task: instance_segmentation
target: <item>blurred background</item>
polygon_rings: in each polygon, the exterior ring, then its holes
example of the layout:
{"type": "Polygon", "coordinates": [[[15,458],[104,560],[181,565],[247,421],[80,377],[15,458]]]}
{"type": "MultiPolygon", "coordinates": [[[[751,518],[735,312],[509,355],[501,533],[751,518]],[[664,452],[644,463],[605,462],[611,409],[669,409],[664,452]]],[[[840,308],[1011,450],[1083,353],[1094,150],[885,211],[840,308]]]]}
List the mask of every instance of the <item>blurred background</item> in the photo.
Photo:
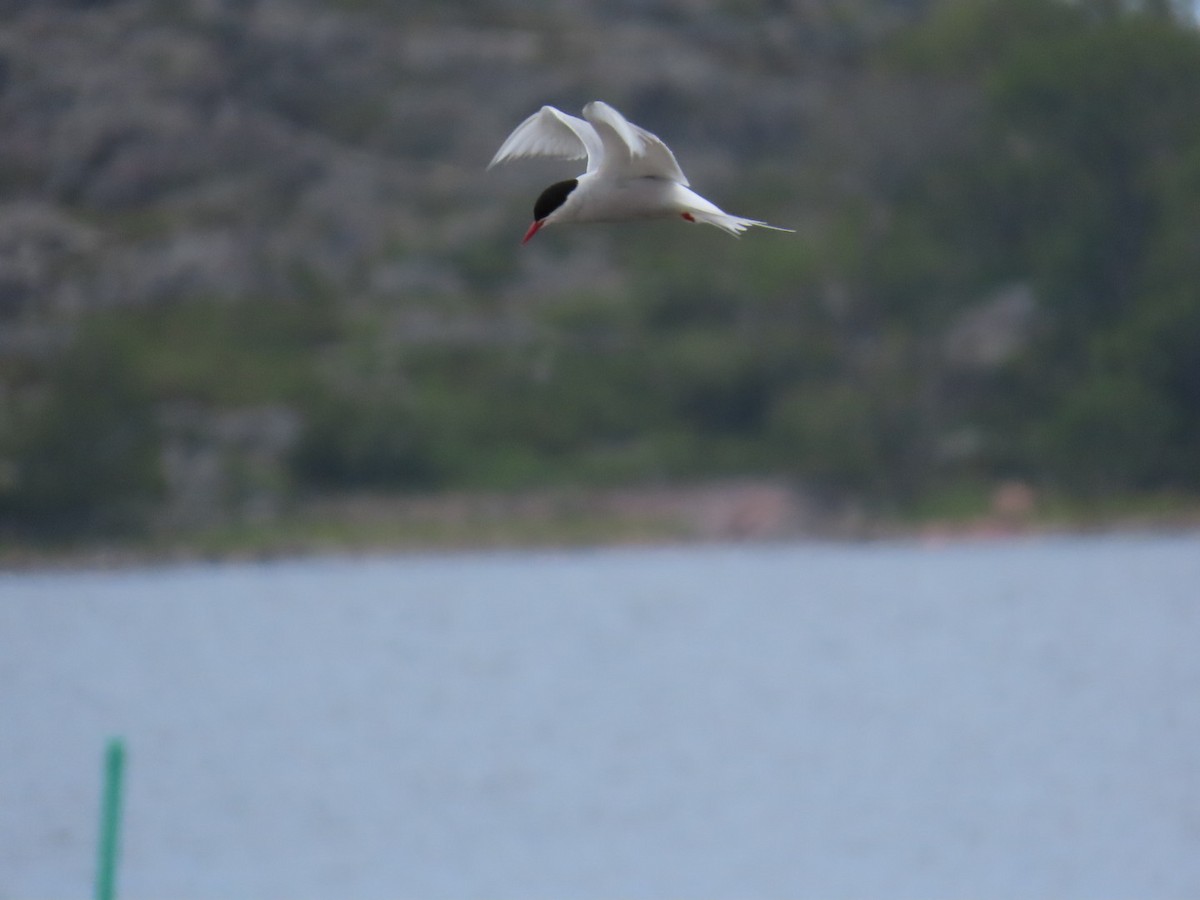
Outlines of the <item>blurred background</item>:
{"type": "Polygon", "coordinates": [[[130,765],[119,896],[131,898],[812,897],[1200,897],[1200,606],[1200,37],[1193,9],[1164,0],[475,0],[0,0],[0,695],[0,897],[82,897],[93,869],[101,751],[114,735],[128,741],[130,765]],[[520,247],[537,194],[581,165],[537,160],[485,171],[498,145],[542,103],[571,112],[604,99],[670,144],[697,190],[730,212],[797,229],[741,238],[680,222],[552,229],[520,247]],[[992,541],[725,541],[723,537],[850,536],[943,519],[1008,532],[1059,517],[1190,516],[1191,531],[992,541]],[[26,571],[62,547],[119,538],[148,556],[277,552],[302,559],[26,571]],[[711,538],[700,544],[548,552],[330,554],[327,549],[681,537],[711,538]]]}
{"type": "MultiPolygon", "coordinates": [[[[713,531],[822,527],[852,509],[869,515],[961,514],[1062,504],[1194,502],[1200,485],[1200,35],[1189,5],[1137,0],[651,0],[454,3],[318,0],[4,0],[0,22],[0,531],[10,543],[120,533],[149,536],[328,530],[351,520],[379,529],[403,512],[371,498],[458,497],[460,518],[480,513],[468,498],[576,490],[572,521],[654,508],[700,521],[720,499],[670,494],[682,486],[742,483],[742,504],[713,531]],[[485,172],[490,156],[515,125],[546,102],[571,112],[599,97],[664,138],[699,191],[732,212],[796,228],[797,234],[727,235],[678,223],[560,229],[518,246],[540,188],[577,172],[579,164],[537,160],[485,172]]],[[[560,510],[506,501],[504,518],[564,518],[560,510]]]]}

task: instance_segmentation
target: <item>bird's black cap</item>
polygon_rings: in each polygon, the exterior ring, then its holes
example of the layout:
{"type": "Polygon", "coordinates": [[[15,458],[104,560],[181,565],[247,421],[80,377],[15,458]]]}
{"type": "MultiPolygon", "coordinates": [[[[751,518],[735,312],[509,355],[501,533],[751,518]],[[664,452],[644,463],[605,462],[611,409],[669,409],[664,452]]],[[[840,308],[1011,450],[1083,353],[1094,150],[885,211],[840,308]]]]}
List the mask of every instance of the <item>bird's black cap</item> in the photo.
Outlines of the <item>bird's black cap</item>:
{"type": "Polygon", "coordinates": [[[534,219],[539,221],[545,218],[562,206],[568,196],[578,185],[578,179],[571,179],[553,184],[544,190],[538,198],[534,206],[534,219]]]}

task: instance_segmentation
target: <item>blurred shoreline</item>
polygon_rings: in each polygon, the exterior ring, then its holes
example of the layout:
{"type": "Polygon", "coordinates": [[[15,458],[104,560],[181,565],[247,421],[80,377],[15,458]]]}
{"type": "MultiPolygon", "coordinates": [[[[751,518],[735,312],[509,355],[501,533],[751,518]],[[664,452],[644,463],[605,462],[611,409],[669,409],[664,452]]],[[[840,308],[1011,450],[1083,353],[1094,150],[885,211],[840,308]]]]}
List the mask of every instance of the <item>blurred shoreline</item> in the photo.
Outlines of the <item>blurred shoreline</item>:
{"type": "Polygon", "coordinates": [[[1050,534],[1200,532],[1200,498],[1172,494],[1109,499],[1088,505],[1043,497],[1022,481],[1001,482],[991,489],[904,511],[871,510],[861,503],[821,499],[779,480],[742,479],[689,485],[543,489],[515,492],[456,492],[439,494],[340,496],[303,501],[278,518],[191,532],[104,539],[35,542],[0,539],[0,571],[127,568],[199,562],[238,562],[328,556],[376,556],[397,554],[795,541],[860,542],[903,540],[932,545],[961,540],[1000,540],[1050,534]]]}

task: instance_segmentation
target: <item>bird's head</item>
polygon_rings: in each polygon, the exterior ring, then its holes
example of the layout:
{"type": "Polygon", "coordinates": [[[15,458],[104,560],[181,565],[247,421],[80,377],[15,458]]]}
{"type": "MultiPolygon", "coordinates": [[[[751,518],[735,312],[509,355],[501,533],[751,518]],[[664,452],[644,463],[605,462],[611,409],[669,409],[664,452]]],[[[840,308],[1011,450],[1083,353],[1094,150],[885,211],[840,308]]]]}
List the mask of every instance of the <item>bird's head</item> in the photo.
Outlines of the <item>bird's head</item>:
{"type": "Polygon", "coordinates": [[[534,221],[523,238],[522,244],[528,242],[541,228],[553,222],[555,213],[561,209],[568,198],[578,185],[578,179],[570,179],[552,184],[541,193],[534,205],[534,221]]]}

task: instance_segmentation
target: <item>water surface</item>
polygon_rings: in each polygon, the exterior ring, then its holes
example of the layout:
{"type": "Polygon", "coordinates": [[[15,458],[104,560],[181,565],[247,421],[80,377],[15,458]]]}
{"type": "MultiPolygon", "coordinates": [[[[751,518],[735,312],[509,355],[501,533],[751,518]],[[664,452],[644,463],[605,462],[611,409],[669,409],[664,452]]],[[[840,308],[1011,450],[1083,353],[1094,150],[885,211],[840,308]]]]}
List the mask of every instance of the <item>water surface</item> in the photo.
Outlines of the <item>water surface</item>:
{"type": "Polygon", "coordinates": [[[103,572],[0,574],[0,898],[86,897],[94,865],[103,743],[122,734],[130,751],[119,894],[124,900],[275,898],[419,898],[1198,897],[1200,885],[1200,537],[1058,538],[927,547],[911,544],[734,546],[324,560],[103,572]]]}

